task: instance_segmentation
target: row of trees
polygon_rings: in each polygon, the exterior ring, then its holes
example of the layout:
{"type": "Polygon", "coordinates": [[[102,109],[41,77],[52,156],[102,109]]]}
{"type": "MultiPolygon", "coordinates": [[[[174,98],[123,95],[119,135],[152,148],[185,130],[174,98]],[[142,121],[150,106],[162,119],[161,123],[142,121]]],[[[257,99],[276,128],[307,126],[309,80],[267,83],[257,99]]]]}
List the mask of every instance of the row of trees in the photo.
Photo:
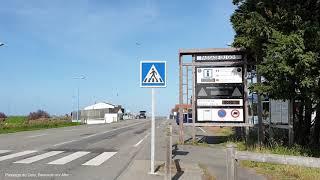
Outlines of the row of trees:
{"type": "Polygon", "coordinates": [[[293,108],[294,116],[294,129],[295,143],[303,145],[314,145],[319,146],[320,128],[320,45],[320,1],[316,0],[234,0],[233,2],[237,7],[231,18],[231,22],[236,33],[233,45],[235,47],[245,48],[248,55],[248,60],[257,64],[257,73],[265,78],[266,82],[259,82],[251,88],[251,90],[268,96],[273,99],[292,100],[300,103],[293,108]],[[314,120],[311,118],[313,111],[317,114],[314,120]]]}

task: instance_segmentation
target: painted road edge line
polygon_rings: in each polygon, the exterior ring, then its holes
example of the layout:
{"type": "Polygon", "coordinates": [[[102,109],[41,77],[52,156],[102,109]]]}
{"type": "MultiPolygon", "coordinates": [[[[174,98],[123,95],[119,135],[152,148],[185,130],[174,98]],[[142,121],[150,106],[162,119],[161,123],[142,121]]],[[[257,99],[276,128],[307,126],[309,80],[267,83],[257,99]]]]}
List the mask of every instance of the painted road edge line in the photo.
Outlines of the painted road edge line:
{"type": "Polygon", "coordinates": [[[134,145],[134,147],[138,147],[150,134],[149,132],[148,134],[146,134],[144,138],[143,138],[138,142],[134,145]]]}

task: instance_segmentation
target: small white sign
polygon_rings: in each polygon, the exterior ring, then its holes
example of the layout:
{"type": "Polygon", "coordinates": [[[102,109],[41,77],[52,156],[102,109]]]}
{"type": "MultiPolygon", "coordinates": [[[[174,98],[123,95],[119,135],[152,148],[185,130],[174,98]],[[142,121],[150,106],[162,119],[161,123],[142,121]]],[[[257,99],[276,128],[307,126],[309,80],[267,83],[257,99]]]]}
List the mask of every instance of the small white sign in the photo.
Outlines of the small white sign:
{"type": "Polygon", "coordinates": [[[242,108],[198,108],[197,111],[197,120],[200,121],[206,121],[225,122],[242,122],[244,121],[244,117],[243,110],[242,108]]]}
{"type": "Polygon", "coordinates": [[[197,83],[241,83],[243,82],[242,73],[242,68],[240,67],[223,67],[219,68],[197,68],[197,83]]]}
{"type": "Polygon", "coordinates": [[[206,106],[243,106],[243,99],[197,99],[197,106],[203,106],[201,107],[206,106]]]}
{"type": "Polygon", "coordinates": [[[201,56],[197,56],[196,59],[198,61],[221,61],[236,60],[240,60],[242,59],[242,55],[203,55],[201,56]]]}

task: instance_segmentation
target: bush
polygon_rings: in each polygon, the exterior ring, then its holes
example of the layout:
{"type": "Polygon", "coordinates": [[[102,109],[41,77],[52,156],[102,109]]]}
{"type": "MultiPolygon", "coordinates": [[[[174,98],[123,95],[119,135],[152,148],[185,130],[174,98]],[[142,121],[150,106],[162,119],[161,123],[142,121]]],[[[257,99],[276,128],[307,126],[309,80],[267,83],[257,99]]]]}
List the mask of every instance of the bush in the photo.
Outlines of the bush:
{"type": "Polygon", "coordinates": [[[3,119],[7,118],[7,117],[4,113],[0,112],[0,118],[4,118],[3,119]]]}
{"type": "Polygon", "coordinates": [[[31,112],[28,116],[28,120],[44,119],[49,118],[50,118],[49,112],[48,114],[47,112],[42,110],[38,110],[37,112],[31,112]]]}
{"type": "Polygon", "coordinates": [[[0,122],[5,121],[5,120],[7,117],[4,113],[0,112],[0,122]]]}

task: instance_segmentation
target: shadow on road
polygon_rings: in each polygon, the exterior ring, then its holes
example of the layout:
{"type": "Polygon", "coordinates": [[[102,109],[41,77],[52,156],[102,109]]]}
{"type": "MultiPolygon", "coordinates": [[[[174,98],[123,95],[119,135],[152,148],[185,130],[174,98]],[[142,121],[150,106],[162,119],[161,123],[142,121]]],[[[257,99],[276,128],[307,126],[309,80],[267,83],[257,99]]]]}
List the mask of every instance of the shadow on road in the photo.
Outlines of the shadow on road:
{"type": "Polygon", "coordinates": [[[183,172],[180,166],[180,162],[179,164],[180,160],[181,159],[175,159],[174,161],[176,168],[177,172],[176,173],[172,178],[172,180],[177,180],[183,175],[184,171],[183,172]]]}
{"type": "Polygon", "coordinates": [[[179,151],[177,143],[176,145],[175,143],[172,147],[172,159],[176,157],[177,155],[181,155],[185,156],[190,152],[184,151],[179,151]]]}

